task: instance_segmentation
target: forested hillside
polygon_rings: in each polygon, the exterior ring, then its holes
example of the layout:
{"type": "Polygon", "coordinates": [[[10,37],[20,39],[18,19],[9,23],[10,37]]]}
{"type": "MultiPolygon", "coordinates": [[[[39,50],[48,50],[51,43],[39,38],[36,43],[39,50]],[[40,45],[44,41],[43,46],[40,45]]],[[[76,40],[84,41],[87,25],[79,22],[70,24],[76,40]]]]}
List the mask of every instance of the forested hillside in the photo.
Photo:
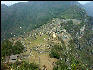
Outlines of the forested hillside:
{"type": "Polygon", "coordinates": [[[22,3],[18,3],[8,7],[8,6],[5,5],[1,5],[1,31],[2,29],[1,34],[1,36],[2,40],[8,38],[15,36],[17,36],[25,33],[26,32],[31,31],[31,30],[36,28],[44,24],[46,24],[47,21],[52,19],[54,17],[60,16],[60,14],[64,12],[66,10],[70,8],[71,6],[79,4],[77,5],[81,5],[77,2],[71,1],[66,1],[68,2],[64,1],[53,1],[55,2],[51,1],[40,1],[42,2],[34,1],[36,2],[32,1],[30,2],[22,3]]]}

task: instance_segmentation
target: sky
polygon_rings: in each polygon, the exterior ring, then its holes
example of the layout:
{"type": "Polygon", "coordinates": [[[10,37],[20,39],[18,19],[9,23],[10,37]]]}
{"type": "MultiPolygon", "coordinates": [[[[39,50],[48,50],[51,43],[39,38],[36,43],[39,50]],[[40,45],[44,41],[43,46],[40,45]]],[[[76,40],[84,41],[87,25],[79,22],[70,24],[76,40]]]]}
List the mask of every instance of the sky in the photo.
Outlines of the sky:
{"type": "MultiPolygon", "coordinates": [[[[12,5],[19,2],[28,2],[26,1],[1,1],[1,4],[4,4],[8,6],[12,5]]],[[[85,4],[91,1],[77,1],[82,4],[85,4]]]]}
{"type": "Polygon", "coordinates": [[[1,1],[1,4],[4,4],[8,6],[12,5],[19,2],[28,2],[26,1],[1,1]]]}

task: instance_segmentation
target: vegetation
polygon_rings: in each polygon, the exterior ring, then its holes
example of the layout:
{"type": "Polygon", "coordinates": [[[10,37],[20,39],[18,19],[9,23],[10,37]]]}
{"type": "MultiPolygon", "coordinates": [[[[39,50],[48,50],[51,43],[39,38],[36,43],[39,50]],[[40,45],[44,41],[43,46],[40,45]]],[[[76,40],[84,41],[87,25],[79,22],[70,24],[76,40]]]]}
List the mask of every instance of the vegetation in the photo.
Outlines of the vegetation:
{"type": "MultiPolygon", "coordinates": [[[[59,45],[61,46],[57,45],[54,45],[51,51],[50,57],[55,58],[59,59],[58,60],[56,63],[55,67],[54,65],[54,70],[72,70],[81,69],[79,70],[91,69],[93,60],[92,57],[93,59],[92,53],[93,45],[92,43],[93,39],[92,41],[93,37],[93,33],[91,29],[92,29],[92,24],[90,24],[84,23],[84,22],[77,25],[73,24],[73,23],[71,20],[69,21],[65,24],[61,24],[61,26],[63,26],[66,30],[66,31],[72,35],[73,39],[69,41],[69,46],[67,47],[69,47],[67,51],[66,47],[68,46],[65,46],[63,40],[61,39],[60,38],[62,45],[63,46],[59,45]],[[83,26],[84,28],[84,24],[86,28],[85,29],[83,32],[84,32],[83,36],[80,38],[79,39],[76,35],[77,32],[80,33],[80,30],[83,26]],[[73,32],[70,31],[74,30],[73,31],[73,32]]],[[[80,36],[81,36],[81,34],[77,35],[80,36]]]]}
{"type": "MultiPolygon", "coordinates": [[[[34,29],[38,28],[44,24],[45,24],[53,18],[57,18],[55,17],[62,19],[62,21],[64,22],[60,23],[60,20],[57,20],[58,25],[56,27],[56,24],[52,27],[53,24],[51,24],[52,22],[47,26],[49,27],[50,25],[50,29],[46,27],[45,30],[43,29],[46,25],[40,29],[39,29],[34,33],[34,30],[32,35],[21,40],[23,40],[26,46],[27,45],[30,47],[26,47],[27,52],[25,52],[29,55],[34,57],[34,55],[36,59],[37,53],[41,53],[39,54],[41,55],[47,51],[46,49],[48,48],[48,51],[51,52],[46,54],[49,54],[50,58],[54,58],[58,60],[57,61],[54,65],[53,70],[91,70],[93,67],[93,27],[92,20],[93,22],[93,17],[89,17],[84,9],[80,7],[79,3],[71,1],[72,2],[64,2],[66,1],[60,2],[47,2],[49,1],[44,2],[40,1],[42,2],[35,2],[29,3],[31,2],[23,3],[18,3],[13,5],[9,7],[5,5],[0,5],[2,6],[1,9],[1,31],[2,29],[1,35],[2,40],[3,40],[1,44],[1,60],[2,70],[8,69],[21,70],[39,70],[39,65],[38,65],[34,63],[28,63],[24,61],[20,62],[18,61],[15,63],[4,63],[4,59],[8,56],[22,53],[24,49],[24,47],[20,41],[18,41],[12,42],[6,39],[16,36],[14,37],[21,35],[26,34],[26,32],[29,32],[33,30],[34,29]],[[71,36],[70,41],[69,41],[67,46],[65,45],[66,40],[64,41],[63,40],[61,35],[65,33],[65,34],[69,34],[71,36]],[[56,33],[56,37],[58,37],[58,39],[50,37],[52,36],[52,32],[54,32],[56,33]],[[80,21],[80,23],[78,23],[74,24],[73,18],[74,19],[80,21]],[[55,44],[52,42],[57,42],[55,41],[60,41],[60,44],[55,44]],[[33,52],[34,50],[37,51],[36,54],[35,56],[34,54],[35,52],[33,52]],[[39,35],[39,33],[42,33],[42,35],[39,35]],[[38,30],[40,31],[38,32],[38,30]],[[29,48],[29,52],[28,50],[29,48]],[[48,34],[45,34],[46,33],[48,34]],[[7,40],[4,40],[5,39],[7,40]]],[[[65,38],[67,39],[69,36],[67,38],[64,34],[64,40],[65,38]]],[[[55,21],[57,19],[54,19],[54,23],[55,21]]],[[[39,59],[41,58],[39,55],[39,59]]],[[[43,57],[46,58],[46,57],[47,56],[43,57]]],[[[46,67],[45,64],[44,67],[46,67]]]]}
{"type": "Polygon", "coordinates": [[[1,70],[9,69],[10,70],[10,69],[19,70],[24,70],[22,69],[27,70],[38,70],[39,68],[39,66],[34,63],[30,63],[30,64],[24,61],[21,62],[17,61],[15,62],[17,63],[6,63],[8,64],[3,63],[6,56],[10,56],[12,54],[16,55],[14,54],[21,54],[19,53],[23,52],[24,47],[23,46],[20,41],[17,41],[14,46],[13,43],[8,40],[4,40],[2,43],[1,52],[2,57],[1,55],[2,59],[1,60],[1,70]]]}
{"type": "Polygon", "coordinates": [[[22,69],[27,70],[39,70],[39,66],[37,64],[33,63],[28,63],[24,61],[21,62],[17,61],[16,63],[4,64],[2,62],[1,66],[2,64],[1,70],[9,69],[9,70],[13,69],[11,70],[24,70],[22,69]]]}
{"type": "Polygon", "coordinates": [[[70,19],[76,19],[74,18],[81,20],[85,19],[86,17],[84,16],[87,16],[85,10],[84,9],[79,7],[80,6],[75,5],[73,6],[72,6],[67,10],[62,13],[60,14],[62,14],[61,17],[62,18],[68,19],[72,18],[70,19]]]}
{"type": "Polygon", "coordinates": [[[1,55],[2,57],[9,56],[13,53],[12,52],[13,43],[8,40],[4,40],[1,45],[1,55]]]}
{"type": "Polygon", "coordinates": [[[14,46],[13,43],[8,40],[4,40],[1,45],[1,55],[2,57],[9,56],[12,54],[21,54],[19,53],[23,52],[24,46],[22,45],[20,41],[17,41],[14,46]]]}
{"type": "Polygon", "coordinates": [[[23,52],[24,48],[24,47],[21,43],[20,41],[17,41],[13,47],[12,50],[14,55],[17,54],[19,54],[23,52]]]}
{"type": "Polygon", "coordinates": [[[2,12],[1,16],[2,20],[1,18],[1,30],[2,30],[1,34],[1,38],[2,40],[15,36],[13,35],[17,36],[25,34],[24,33],[24,32],[28,32],[34,29],[39,27],[44,24],[46,24],[46,22],[51,20],[53,18],[61,16],[60,14],[72,6],[79,4],[77,3],[79,2],[67,1],[69,2],[63,1],[62,2],[58,1],[54,2],[50,1],[51,2],[45,1],[46,2],[40,1],[42,2],[34,2],[30,3],[32,2],[21,3],[15,4],[9,7],[5,5],[1,5],[1,14],[2,12]],[[21,27],[23,28],[20,28],[21,27]]]}
{"type": "Polygon", "coordinates": [[[17,62],[13,64],[10,65],[11,68],[15,70],[24,70],[22,69],[27,70],[38,70],[39,68],[39,66],[33,63],[28,63],[24,61],[20,62],[17,62]]]}
{"type": "Polygon", "coordinates": [[[61,52],[59,51],[61,48],[61,46],[59,45],[54,45],[52,49],[51,50],[50,57],[59,59],[60,57],[59,53],[61,52]]]}
{"type": "MultiPolygon", "coordinates": [[[[77,25],[73,24],[73,23],[71,20],[69,21],[65,24],[61,24],[61,26],[63,26],[66,30],[69,34],[70,33],[73,38],[73,39],[69,41],[69,46],[67,47],[69,47],[67,51],[66,47],[68,46],[65,46],[63,40],[61,39],[60,38],[62,45],[63,46],[59,45],[61,46],[57,45],[54,45],[51,51],[50,57],[55,58],[59,59],[58,60],[56,63],[55,67],[54,65],[54,70],[74,70],[78,69],[82,70],[89,69],[91,70],[92,66],[93,59],[91,58],[93,58],[92,53],[93,55],[92,51],[93,47],[92,40],[93,42],[93,34],[92,29],[91,31],[93,25],[91,24],[89,24],[82,22],[81,23],[77,25]],[[80,30],[83,26],[84,28],[84,24],[86,28],[85,29],[83,32],[84,32],[83,36],[80,38],[79,39],[76,35],[77,32],[80,33],[80,30]],[[72,31],[73,29],[73,33],[72,31]]],[[[81,34],[77,35],[80,36],[81,36],[81,34]]]]}
{"type": "MultiPolygon", "coordinates": [[[[56,62],[56,65],[54,67],[53,70],[77,70],[78,68],[79,70],[85,70],[85,69],[88,69],[88,67],[85,65],[85,63],[83,63],[83,60],[85,58],[81,59],[82,56],[79,58],[76,56],[79,55],[80,52],[78,53],[78,51],[75,49],[75,46],[73,41],[70,41],[70,45],[69,46],[71,48],[71,50],[69,49],[69,50],[67,50],[65,49],[66,46],[65,47],[59,46],[58,45],[53,46],[54,48],[52,48],[52,50],[51,50],[51,54],[50,54],[51,57],[56,58],[59,60],[56,62]],[[78,53],[77,55],[75,55],[76,53],[78,53]],[[64,52],[66,52],[64,53],[64,52]],[[64,50],[63,50],[64,49],[64,50]],[[74,54],[73,54],[74,53],[74,54]],[[81,60],[80,59],[81,59],[81,60]]],[[[83,54],[85,54],[84,52],[83,54]]]]}

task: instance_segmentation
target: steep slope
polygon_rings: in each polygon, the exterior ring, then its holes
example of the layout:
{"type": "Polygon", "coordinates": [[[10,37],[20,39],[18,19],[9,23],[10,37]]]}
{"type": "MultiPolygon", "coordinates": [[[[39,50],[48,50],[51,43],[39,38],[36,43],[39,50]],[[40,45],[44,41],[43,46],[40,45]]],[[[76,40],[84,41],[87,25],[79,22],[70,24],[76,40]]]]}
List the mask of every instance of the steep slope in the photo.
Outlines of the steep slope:
{"type": "Polygon", "coordinates": [[[31,30],[36,28],[44,24],[49,20],[51,20],[51,18],[56,17],[61,13],[66,10],[71,6],[75,5],[79,5],[79,3],[78,2],[70,1],[60,1],[62,2],[58,1],[53,1],[55,2],[49,1],[39,1],[41,2],[35,1],[36,2],[32,1],[31,2],[23,3],[18,3],[8,7],[4,5],[1,5],[1,23],[2,21],[1,26],[1,31],[2,29],[1,34],[1,38],[4,39],[9,38],[11,37],[20,35],[25,33],[26,32],[31,31],[31,30]],[[4,6],[6,7],[3,7],[4,6]]]}
{"type": "Polygon", "coordinates": [[[93,17],[93,2],[92,1],[83,5],[88,14],[88,15],[93,17]]]}
{"type": "MultiPolygon", "coordinates": [[[[23,44],[25,48],[23,53],[19,54],[21,59],[21,60],[25,60],[26,62],[31,63],[33,62],[39,64],[40,68],[40,69],[55,70],[78,70],[76,69],[85,70],[92,70],[93,62],[93,25],[91,24],[90,23],[89,17],[87,16],[86,11],[78,6],[74,5],[75,6],[71,6],[61,12],[60,13],[57,17],[56,15],[57,18],[53,18],[52,20],[48,21],[43,25],[38,28],[35,29],[30,32],[30,31],[25,34],[26,35],[21,35],[17,37],[10,38],[9,40],[14,43],[18,40],[23,44]]],[[[58,10],[59,7],[57,5],[56,7],[58,7],[51,10],[54,12],[53,17],[57,12],[57,15],[59,11],[58,10]]],[[[13,65],[9,66],[17,70],[18,69],[17,66],[13,65]]],[[[43,4],[41,1],[39,5],[38,3],[37,6],[39,6],[43,4]]],[[[16,10],[14,11],[10,8],[12,11],[16,13],[15,11],[17,10],[16,7],[15,8],[16,10]]],[[[52,5],[51,4],[50,1],[48,4],[52,5]]],[[[20,6],[23,6],[23,4],[20,4],[20,6]]],[[[56,2],[53,2],[54,5],[56,2]]],[[[52,6],[52,8],[56,6],[52,6]]],[[[19,16],[20,18],[21,20],[21,16],[19,16]]],[[[15,52],[17,51],[19,50],[15,50],[15,52]]],[[[32,6],[34,3],[33,1],[32,6]]],[[[44,5],[46,3],[45,1],[44,5]]],[[[8,14],[11,15],[11,14],[12,13],[8,14]]],[[[30,3],[29,1],[28,4],[30,3]]],[[[12,7],[15,5],[11,6],[12,7]]],[[[21,10],[20,13],[21,15],[21,10]]],[[[14,15],[16,16],[15,13],[14,15]]],[[[24,65],[23,67],[25,68],[24,65]]],[[[39,12],[39,9],[38,10],[39,12]]]]}
{"type": "Polygon", "coordinates": [[[26,49],[23,51],[25,52],[20,55],[24,57],[22,59],[26,58],[24,60],[30,63],[35,62],[37,64],[39,64],[41,69],[42,69],[44,65],[48,70],[53,70],[72,69],[70,70],[74,69],[75,70],[76,68],[81,69],[88,69],[92,70],[93,54],[93,29],[93,25],[89,24],[85,23],[87,22],[82,22],[81,20],[73,19],[65,19],[53,18],[52,21],[50,21],[42,26],[30,32],[24,36],[22,36],[15,38],[11,38],[10,41],[14,41],[20,40],[22,44],[23,44],[26,49]]]}

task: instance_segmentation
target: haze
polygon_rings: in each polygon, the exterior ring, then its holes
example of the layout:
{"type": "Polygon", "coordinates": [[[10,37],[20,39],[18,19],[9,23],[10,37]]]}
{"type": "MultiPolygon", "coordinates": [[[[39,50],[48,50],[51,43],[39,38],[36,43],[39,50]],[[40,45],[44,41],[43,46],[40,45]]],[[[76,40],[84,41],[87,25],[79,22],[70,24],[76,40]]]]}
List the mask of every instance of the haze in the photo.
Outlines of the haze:
{"type": "MultiPolygon", "coordinates": [[[[6,4],[4,5],[10,6],[16,3],[21,2],[29,2],[27,1],[1,1],[1,4],[6,4]]],[[[77,1],[82,4],[85,4],[91,1],[77,1]]]]}

